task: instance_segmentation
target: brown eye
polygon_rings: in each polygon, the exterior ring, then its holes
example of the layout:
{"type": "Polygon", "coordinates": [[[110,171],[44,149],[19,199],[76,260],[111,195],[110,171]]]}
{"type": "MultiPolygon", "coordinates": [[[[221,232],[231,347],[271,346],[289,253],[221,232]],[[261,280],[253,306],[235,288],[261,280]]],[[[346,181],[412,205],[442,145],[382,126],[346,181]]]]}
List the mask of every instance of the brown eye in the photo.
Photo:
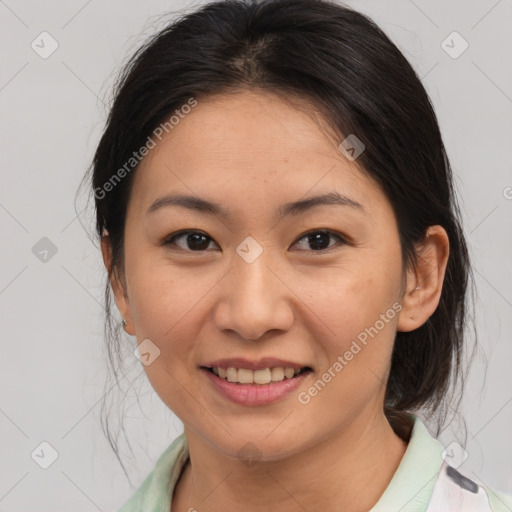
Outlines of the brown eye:
{"type": "Polygon", "coordinates": [[[316,252],[323,251],[333,246],[328,244],[332,236],[338,239],[343,244],[347,243],[341,236],[334,232],[329,230],[315,230],[317,231],[312,231],[302,236],[296,244],[300,242],[301,240],[305,240],[307,245],[306,250],[310,249],[316,252]]]}
{"type": "Polygon", "coordinates": [[[212,240],[211,237],[200,231],[189,230],[187,231],[182,231],[173,235],[165,240],[162,245],[166,246],[169,245],[177,245],[180,249],[199,252],[206,250],[212,240]],[[184,239],[183,245],[177,244],[176,240],[184,239]]]}

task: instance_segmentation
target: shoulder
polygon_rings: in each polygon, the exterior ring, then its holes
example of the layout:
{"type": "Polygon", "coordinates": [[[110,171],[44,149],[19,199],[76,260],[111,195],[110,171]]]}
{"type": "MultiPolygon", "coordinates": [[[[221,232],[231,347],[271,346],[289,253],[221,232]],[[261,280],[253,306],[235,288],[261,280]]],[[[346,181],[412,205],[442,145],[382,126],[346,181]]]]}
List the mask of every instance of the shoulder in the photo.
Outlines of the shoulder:
{"type": "Polygon", "coordinates": [[[462,512],[466,511],[477,512],[512,512],[512,496],[506,494],[481,483],[477,483],[444,461],[426,512],[437,512],[443,510],[458,511],[462,512]]]}
{"type": "Polygon", "coordinates": [[[411,414],[413,422],[412,432],[408,441],[408,446],[400,464],[387,488],[371,512],[395,512],[400,509],[409,512],[512,512],[512,497],[505,492],[476,482],[465,474],[463,470],[459,471],[452,451],[445,448],[429,431],[426,426],[418,416],[411,414]]]}
{"type": "Polygon", "coordinates": [[[492,512],[512,512],[512,494],[508,494],[504,492],[493,489],[483,485],[483,487],[488,496],[492,512]]]}
{"type": "Polygon", "coordinates": [[[145,512],[167,512],[170,508],[172,494],[175,484],[188,457],[188,447],[185,435],[181,433],[162,454],[157,461],[153,469],[129,500],[125,502],[118,512],[140,512],[142,509],[145,512]]]}

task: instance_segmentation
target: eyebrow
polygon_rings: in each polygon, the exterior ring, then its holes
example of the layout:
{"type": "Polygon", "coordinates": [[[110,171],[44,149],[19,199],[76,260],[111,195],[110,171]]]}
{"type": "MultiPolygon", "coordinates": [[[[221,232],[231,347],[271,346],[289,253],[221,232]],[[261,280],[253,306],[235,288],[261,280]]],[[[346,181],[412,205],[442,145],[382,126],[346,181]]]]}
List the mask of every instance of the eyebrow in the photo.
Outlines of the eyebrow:
{"type": "MultiPolygon", "coordinates": [[[[231,211],[218,204],[199,197],[180,194],[170,194],[157,199],[153,202],[146,212],[146,216],[164,207],[174,206],[178,206],[186,208],[190,210],[217,216],[228,219],[233,216],[231,211]]],[[[296,201],[283,204],[277,210],[277,215],[282,218],[288,215],[297,215],[305,212],[317,206],[326,205],[348,206],[359,210],[364,213],[365,211],[362,205],[356,201],[348,197],[337,192],[330,192],[325,194],[317,195],[296,201]]]]}

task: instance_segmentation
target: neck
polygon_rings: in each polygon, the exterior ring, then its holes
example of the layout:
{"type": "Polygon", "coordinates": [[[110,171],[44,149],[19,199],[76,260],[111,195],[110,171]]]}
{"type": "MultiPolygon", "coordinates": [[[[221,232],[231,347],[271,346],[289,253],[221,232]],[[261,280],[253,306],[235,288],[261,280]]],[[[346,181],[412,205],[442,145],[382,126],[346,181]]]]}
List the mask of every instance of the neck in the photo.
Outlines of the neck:
{"type": "Polygon", "coordinates": [[[252,512],[261,512],[276,508],[283,512],[310,510],[361,512],[370,510],[377,502],[390,482],[402,459],[408,444],[395,434],[383,413],[378,414],[362,415],[327,439],[280,460],[260,461],[252,467],[246,467],[237,459],[228,457],[216,450],[202,438],[185,428],[190,455],[190,460],[175,488],[172,506],[173,511],[187,510],[196,508],[202,512],[245,510],[252,512]]]}

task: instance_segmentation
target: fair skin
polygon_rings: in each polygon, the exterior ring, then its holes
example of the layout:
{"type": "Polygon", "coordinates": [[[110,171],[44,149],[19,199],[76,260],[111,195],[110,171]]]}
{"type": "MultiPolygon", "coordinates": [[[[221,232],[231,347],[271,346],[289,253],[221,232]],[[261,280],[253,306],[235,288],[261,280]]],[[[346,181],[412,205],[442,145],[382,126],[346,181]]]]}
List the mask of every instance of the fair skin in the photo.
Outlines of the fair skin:
{"type": "MultiPolygon", "coordinates": [[[[417,269],[404,269],[396,220],[391,205],[379,187],[339,150],[321,120],[269,93],[245,92],[199,99],[197,106],[144,158],[136,172],[126,218],[124,275],[111,281],[117,305],[137,343],[149,338],[162,352],[144,371],[160,398],[183,422],[191,457],[175,489],[171,510],[179,512],[194,508],[200,512],[245,510],[255,512],[340,511],[363,512],[375,505],[391,480],[408,445],[395,434],[382,411],[395,331],[410,331],[422,325],[438,306],[449,251],[448,238],[442,226],[430,226],[425,244],[420,247],[417,269]],[[198,367],[207,360],[236,356],[256,360],[267,355],[300,362],[313,368],[297,390],[276,403],[251,407],[234,403],[220,395],[198,367]],[[350,347],[352,341],[397,302],[402,308],[306,406],[298,400],[298,393],[305,391],[350,347]],[[163,207],[147,215],[146,210],[157,199],[172,192],[193,195],[212,201],[231,211],[231,217],[224,218],[175,206],[163,207]],[[347,205],[323,205],[281,218],[275,212],[279,205],[334,190],[361,204],[361,209],[347,205]],[[172,234],[187,228],[207,235],[200,251],[183,235],[171,245],[158,245],[172,234]],[[254,238],[264,251],[250,264],[235,251],[248,235],[254,238]],[[261,458],[249,467],[236,453],[249,442],[256,446],[261,458]],[[304,236],[320,229],[334,231],[320,250],[304,236]],[[342,244],[336,234],[349,241],[342,244]]],[[[110,247],[106,235],[101,242],[105,265],[110,266],[110,247]]]]}

